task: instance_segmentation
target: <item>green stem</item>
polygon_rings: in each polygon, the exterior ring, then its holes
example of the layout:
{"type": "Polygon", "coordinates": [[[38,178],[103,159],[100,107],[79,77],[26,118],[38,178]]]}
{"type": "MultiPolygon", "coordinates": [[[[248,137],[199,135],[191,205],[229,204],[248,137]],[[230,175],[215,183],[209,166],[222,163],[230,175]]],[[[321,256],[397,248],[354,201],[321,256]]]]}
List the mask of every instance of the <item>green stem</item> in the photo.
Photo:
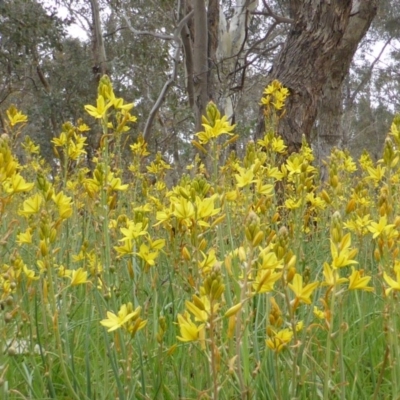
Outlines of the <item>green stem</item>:
{"type": "Polygon", "coordinates": [[[331,368],[331,355],[332,341],[333,325],[333,321],[335,305],[336,289],[336,285],[334,285],[332,289],[331,297],[330,314],[329,326],[328,331],[326,349],[326,356],[324,386],[324,393],[323,400],[330,400],[329,392],[329,388],[331,368]]]}
{"type": "Polygon", "coordinates": [[[53,273],[51,263],[49,260],[48,265],[49,265],[48,270],[49,296],[49,301],[51,306],[51,310],[53,317],[53,325],[56,341],[59,360],[62,372],[64,376],[64,382],[72,398],[78,400],[82,399],[75,391],[69,377],[66,365],[65,365],[63,352],[62,341],[59,329],[58,318],[58,312],[56,309],[56,300],[54,288],[53,277],[53,273]]]}

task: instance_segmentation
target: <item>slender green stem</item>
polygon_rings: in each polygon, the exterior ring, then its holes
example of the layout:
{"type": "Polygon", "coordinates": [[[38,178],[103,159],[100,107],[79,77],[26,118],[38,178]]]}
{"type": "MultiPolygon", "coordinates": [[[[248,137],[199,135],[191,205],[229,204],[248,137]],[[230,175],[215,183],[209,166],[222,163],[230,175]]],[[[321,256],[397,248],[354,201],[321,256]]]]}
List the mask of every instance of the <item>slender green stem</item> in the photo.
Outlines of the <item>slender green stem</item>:
{"type": "Polygon", "coordinates": [[[330,316],[329,321],[327,321],[328,325],[327,341],[326,346],[325,374],[324,383],[324,391],[323,400],[329,400],[330,398],[329,392],[330,388],[331,372],[331,356],[333,327],[334,319],[335,302],[336,294],[336,285],[334,285],[331,292],[330,316]]]}

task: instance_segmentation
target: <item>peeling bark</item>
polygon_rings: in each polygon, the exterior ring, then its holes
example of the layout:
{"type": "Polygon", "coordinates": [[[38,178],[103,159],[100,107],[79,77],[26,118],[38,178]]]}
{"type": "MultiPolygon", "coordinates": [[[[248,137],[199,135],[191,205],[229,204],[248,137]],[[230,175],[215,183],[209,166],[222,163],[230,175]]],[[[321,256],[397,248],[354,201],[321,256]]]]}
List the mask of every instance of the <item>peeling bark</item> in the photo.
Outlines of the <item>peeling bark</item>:
{"type": "MultiPolygon", "coordinates": [[[[358,0],[353,2],[350,18],[343,37],[332,59],[327,81],[324,86],[318,105],[318,118],[316,148],[317,158],[320,162],[328,156],[334,147],[340,147],[343,143],[343,132],[341,124],[342,111],[342,92],[344,79],[348,73],[352,60],[357,49],[358,45],[368,30],[377,11],[377,0],[358,0]]],[[[321,163],[323,179],[325,172],[321,163]]]]}
{"type": "Polygon", "coordinates": [[[205,110],[208,100],[208,40],[207,17],[207,12],[205,2],[204,0],[194,0],[193,2],[194,18],[193,16],[194,30],[193,53],[193,78],[194,100],[194,104],[196,120],[196,132],[202,131],[201,120],[202,116],[205,112],[205,110]]]}
{"type": "MultiPolygon", "coordinates": [[[[280,123],[279,132],[289,145],[289,151],[296,151],[300,148],[303,133],[308,141],[310,141],[311,133],[317,114],[318,106],[325,87],[332,74],[332,68],[343,38],[348,27],[351,16],[352,0],[333,0],[329,1],[315,0],[300,2],[292,0],[290,4],[291,16],[294,22],[285,45],[277,59],[268,80],[277,79],[290,89],[290,95],[287,102],[286,113],[280,123]]],[[[261,137],[264,132],[264,125],[263,116],[260,117],[256,138],[261,137]]]]}
{"type": "Polygon", "coordinates": [[[92,11],[92,24],[91,28],[92,32],[92,48],[94,64],[93,67],[93,72],[98,82],[101,77],[105,74],[109,74],[106,55],[103,38],[101,25],[99,5],[97,0],[90,0],[91,7],[92,11]]]}

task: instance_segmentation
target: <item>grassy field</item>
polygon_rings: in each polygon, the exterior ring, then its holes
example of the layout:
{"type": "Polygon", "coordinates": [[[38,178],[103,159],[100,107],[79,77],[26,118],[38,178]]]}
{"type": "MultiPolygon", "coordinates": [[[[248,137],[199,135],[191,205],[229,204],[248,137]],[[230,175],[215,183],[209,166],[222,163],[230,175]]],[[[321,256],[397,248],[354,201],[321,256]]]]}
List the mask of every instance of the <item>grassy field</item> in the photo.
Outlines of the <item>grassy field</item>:
{"type": "Polygon", "coordinates": [[[27,118],[13,106],[7,112],[6,133],[0,138],[0,305],[0,399],[13,399],[400,399],[399,327],[400,250],[400,119],[393,122],[381,159],[375,164],[366,153],[356,163],[346,151],[335,150],[326,162],[327,180],[322,182],[311,148],[305,142],[300,152],[286,155],[284,142],[275,134],[288,92],[277,81],[267,88],[263,96],[267,126],[265,137],[257,143],[249,142],[243,159],[226,152],[227,146],[237,139],[234,129],[212,104],[208,105],[203,131],[196,135],[193,144],[200,153],[172,188],[165,183],[171,167],[160,154],[150,155],[141,136],[130,148],[131,159],[122,163],[126,131],[135,120],[133,106],[115,97],[110,81],[105,77],[101,80],[96,105],[86,106],[86,119],[95,118],[103,132],[101,147],[92,172],[86,168],[85,149],[89,127],[82,122],[64,124],[61,134],[52,141],[60,168],[54,180],[40,156],[40,150],[28,137],[23,141],[24,161],[18,162],[13,151],[27,118]]]}

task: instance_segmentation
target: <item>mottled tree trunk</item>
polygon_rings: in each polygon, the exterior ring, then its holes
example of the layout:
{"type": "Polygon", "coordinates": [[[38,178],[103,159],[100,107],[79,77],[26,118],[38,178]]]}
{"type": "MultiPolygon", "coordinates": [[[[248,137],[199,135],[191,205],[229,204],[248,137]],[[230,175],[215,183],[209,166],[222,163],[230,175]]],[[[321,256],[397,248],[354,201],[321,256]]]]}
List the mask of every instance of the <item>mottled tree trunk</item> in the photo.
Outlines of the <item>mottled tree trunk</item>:
{"type": "Polygon", "coordinates": [[[315,143],[317,158],[319,160],[323,179],[325,178],[325,170],[321,161],[325,159],[331,152],[334,147],[341,147],[343,139],[343,133],[341,121],[342,113],[342,92],[344,79],[348,73],[352,60],[357,49],[358,45],[367,32],[376,13],[377,9],[377,0],[353,0],[352,8],[349,21],[342,39],[333,58],[327,81],[323,88],[322,94],[319,100],[318,107],[318,114],[317,119],[318,123],[316,127],[317,137],[315,143]]]}
{"type": "Polygon", "coordinates": [[[201,120],[202,116],[205,112],[205,110],[208,100],[208,40],[207,17],[207,12],[205,2],[204,0],[193,0],[193,6],[194,14],[193,21],[194,29],[193,52],[193,78],[194,100],[194,105],[196,121],[196,132],[202,131],[201,120]]]}
{"type": "MultiPolygon", "coordinates": [[[[96,90],[100,79],[104,75],[109,73],[101,25],[100,13],[98,0],[90,0],[92,15],[91,36],[92,46],[93,64],[92,71],[95,79],[94,79],[96,90]]],[[[88,138],[87,155],[89,169],[90,167],[91,171],[94,167],[92,160],[94,158],[96,151],[99,147],[102,133],[100,129],[97,128],[88,138]]]]}
{"type": "Polygon", "coordinates": [[[98,82],[101,76],[109,73],[107,65],[106,53],[105,50],[102,32],[100,16],[99,5],[97,0],[90,0],[91,7],[92,13],[92,24],[91,28],[92,32],[92,48],[94,64],[93,67],[93,72],[95,75],[97,82],[98,82]]]}
{"type": "MultiPolygon", "coordinates": [[[[310,141],[311,132],[317,115],[317,110],[324,88],[328,81],[337,52],[349,23],[352,6],[352,0],[312,0],[304,1],[292,0],[290,6],[290,16],[294,21],[285,45],[277,59],[268,80],[277,79],[290,89],[290,95],[287,101],[286,112],[279,125],[279,132],[286,141],[289,147],[289,151],[296,151],[300,148],[303,134],[310,141]]],[[[258,129],[256,133],[257,137],[262,137],[264,130],[263,117],[260,118],[258,129]]]]}

